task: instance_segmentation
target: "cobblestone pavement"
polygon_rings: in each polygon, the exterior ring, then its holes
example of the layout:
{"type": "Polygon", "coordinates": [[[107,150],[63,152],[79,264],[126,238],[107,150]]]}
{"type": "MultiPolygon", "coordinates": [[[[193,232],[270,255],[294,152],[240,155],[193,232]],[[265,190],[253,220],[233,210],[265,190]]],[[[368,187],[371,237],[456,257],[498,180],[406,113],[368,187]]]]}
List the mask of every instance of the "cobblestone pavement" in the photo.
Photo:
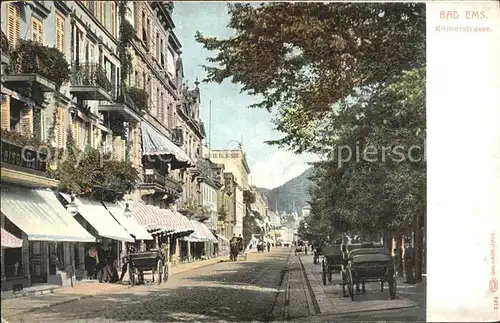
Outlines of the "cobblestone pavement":
{"type": "Polygon", "coordinates": [[[411,285],[403,284],[402,279],[398,280],[397,289],[397,300],[389,300],[388,287],[384,286],[384,292],[380,292],[380,283],[366,283],[366,293],[357,293],[354,302],[347,298],[342,297],[342,290],[340,285],[341,279],[340,274],[333,274],[331,284],[329,281],[325,287],[321,280],[321,265],[313,265],[311,256],[302,256],[301,259],[303,264],[320,310],[314,318],[314,321],[344,322],[345,321],[376,321],[383,322],[387,321],[418,322],[424,322],[426,318],[425,282],[415,285],[411,285]]]}
{"type": "MultiPolygon", "coordinates": [[[[4,317],[9,323],[18,322],[124,322],[221,321],[271,321],[278,318],[287,299],[279,296],[284,293],[282,283],[286,273],[290,268],[290,249],[275,249],[268,253],[251,255],[247,261],[235,262],[224,262],[188,271],[171,277],[167,283],[161,285],[137,286],[118,293],[100,295],[23,314],[8,316],[4,312],[4,317]]],[[[294,287],[296,298],[305,294],[300,290],[301,280],[288,285],[294,287]]],[[[301,304],[307,316],[307,300],[301,304]]],[[[296,268],[300,265],[296,261],[292,267],[296,268]]],[[[288,298],[288,305],[292,303],[288,298]]],[[[295,302],[296,306],[301,302],[295,302]]]]}

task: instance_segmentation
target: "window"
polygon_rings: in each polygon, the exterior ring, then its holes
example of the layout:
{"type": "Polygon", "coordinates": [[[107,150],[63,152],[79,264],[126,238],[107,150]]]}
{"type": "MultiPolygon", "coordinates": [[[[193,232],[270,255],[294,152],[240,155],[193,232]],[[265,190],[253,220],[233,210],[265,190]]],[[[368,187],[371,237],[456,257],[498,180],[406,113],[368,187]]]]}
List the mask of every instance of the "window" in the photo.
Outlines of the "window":
{"type": "Polygon", "coordinates": [[[141,18],[142,17],[141,23],[142,25],[142,40],[146,43],[147,43],[147,39],[146,24],[146,16],[144,11],[143,10],[141,18]]]}
{"type": "Polygon", "coordinates": [[[65,20],[63,16],[59,14],[56,14],[56,43],[55,41],[56,46],[55,47],[63,53],[65,53],[65,20]]]}
{"type": "Polygon", "coordinates": [[[135,71],[134,77],[135,85],[135,86],[139,88],[140,87],[139,80],[139,75],[138,71],[135,71]]]}
{"type": "MultiPolygon", "coordinates": [[[[160,91],[158,87],[156,90],[156,109],[155,113],[157,117],[158,116],[158,112],[164,109],[161,109],[160,104],[161,104],[160,97],[160,91]]],[[[161,120],[162,122],[164,121],[162,120],[161,120]]]]}
{"type": "Polygon", "coordinates": [[[160,40],[159,33],[156,33],[156,50],[155,57],[158,62],[160,58],[160,40]]]}
{"type": "Polygon", "coordinates": [[[116,23],[116,6],[114,2],[110,2],[110,30],[113,37],[115,37],[117,36],[116,23]]]}
{"type": "Polygon", "coordinates": [[[7,37],[12,48],[13,47],[17,47],[20,36],[20,24],[21,18],[20,13],[20,9],[17,5],[9,4],[7,13],[8,17],[7,22],[8,20],[7,27],[7,37]]]}
{"type": "Polygon", "coordinates": [[[32,18],[32,40],[43,44],[43,22],[36,18],[32,18]]]}

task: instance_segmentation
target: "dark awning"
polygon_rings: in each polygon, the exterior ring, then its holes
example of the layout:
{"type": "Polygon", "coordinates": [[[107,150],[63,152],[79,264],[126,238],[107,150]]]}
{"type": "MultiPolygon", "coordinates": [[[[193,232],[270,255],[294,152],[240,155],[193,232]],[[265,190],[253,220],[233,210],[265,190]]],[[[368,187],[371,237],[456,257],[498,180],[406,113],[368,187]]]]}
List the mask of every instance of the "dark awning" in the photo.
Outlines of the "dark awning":
{"type": "Polygon", "coordinates": [[[142,147],[144,155],[172,155],[178,161],[187,163],[193,166],[193,164],[188,155],[180,148],[164,135],[157,130],[153,127],[144,122],[141,123],[142,139],[142,147]]]}

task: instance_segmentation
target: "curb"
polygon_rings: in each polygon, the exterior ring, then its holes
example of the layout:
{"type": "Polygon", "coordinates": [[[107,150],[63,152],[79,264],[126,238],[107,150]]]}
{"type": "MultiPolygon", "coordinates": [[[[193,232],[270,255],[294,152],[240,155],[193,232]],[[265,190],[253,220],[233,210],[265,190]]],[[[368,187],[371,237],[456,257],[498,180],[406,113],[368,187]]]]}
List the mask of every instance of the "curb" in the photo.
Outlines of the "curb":
{"type": "Polygon", "coordinates": [[[303,264],[301,257],[299,255],[299,260],[303,275],[305,279],[306,284],[312,303],[314,310],[314,314],[312,315],[316,315],[321,314],[320,306],[319,305],[315,294],[308,276],[304,265],[303,264]]]}
{"type": "MultiPolygon", "coordinates": [[[[23,314],[30,313],[40,310],[49,308],[54,306],[66,304],[85,299],[90,298],[101,295],[101,293],[96,293],[92,294],[79,296],[74,296],[70,299],[64,300],[60,302],[50,304],[46,304],[42,306],[38,307],[30,308],[26,310],[22,313],[10,315],[13,316],[22,316],[23,314]]],[[[181,273],[196,269],[201,268],[220,263],[220,261],[210,263],[206,263],[196,267],[197,268],[191,268],[176,272],[169,275],[169,276],[173,276],[181,273]]],[[[111,291],[111,293],[120,293],[125,292],[132,288],[129,284],[126,289],[119,291],[111,291]]],[[[6,322],[4,317],[2,322],[6,322]]],[[[59,293],[52,293],[55,294],[61,294],[59,293]]],[[[50,294],[45,294],[48,295],[50,294]]]]}

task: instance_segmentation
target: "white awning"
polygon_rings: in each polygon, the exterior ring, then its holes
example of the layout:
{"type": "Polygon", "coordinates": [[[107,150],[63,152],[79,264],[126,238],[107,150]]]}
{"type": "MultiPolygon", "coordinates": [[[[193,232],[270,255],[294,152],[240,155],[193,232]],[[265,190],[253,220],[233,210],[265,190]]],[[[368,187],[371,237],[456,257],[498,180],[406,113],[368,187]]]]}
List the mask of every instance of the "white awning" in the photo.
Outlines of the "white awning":
{"type": "Polygon", "coordinates": [[[228,239],[221,235],[217,234],[217,237],[222,241],[229,244],[230,241],[228,239]]]}
{"type": "Polygon", "coordinates": [[[188,155],[180,148],[164,135],[157,130],[153,127],[145,122],[141,122],[142,140],[143,155],[172,155],[180,162],[185,162],[191,164],[193,164],[188,155]]]}
{"type": "Polygon", "coordinates": [[[136,240],[153,240],[153,237],[136,221],[134,217],[126,218],[123,213],[124,208],[118,205],[111,203],[104,202],[104,204],[107,209],[114,217],[125,229],[129,233],[134,236],[136,240]]]}
{"type": "Polygon", "coordinates": [[[86,231],[67,211],[58,200],[52,191],[44,190],[34,190],[10,187],[4,187],[1,192],[1,212],[27,235],[28,240],[37,241],[55,241],[78,242],[95,242],[95,238],[86,231]]]}
{"type": "Polygon", "coordinates": [[[78,207],[78,213],[87,220],[92,227],[97,231],[100,236],[113,239],[120,241],[133,242],[135,241],[125,229],[115,220],[111,214],[100,202],[87,200],[79,198],[75,198],[75,202],[78,207]]]}

